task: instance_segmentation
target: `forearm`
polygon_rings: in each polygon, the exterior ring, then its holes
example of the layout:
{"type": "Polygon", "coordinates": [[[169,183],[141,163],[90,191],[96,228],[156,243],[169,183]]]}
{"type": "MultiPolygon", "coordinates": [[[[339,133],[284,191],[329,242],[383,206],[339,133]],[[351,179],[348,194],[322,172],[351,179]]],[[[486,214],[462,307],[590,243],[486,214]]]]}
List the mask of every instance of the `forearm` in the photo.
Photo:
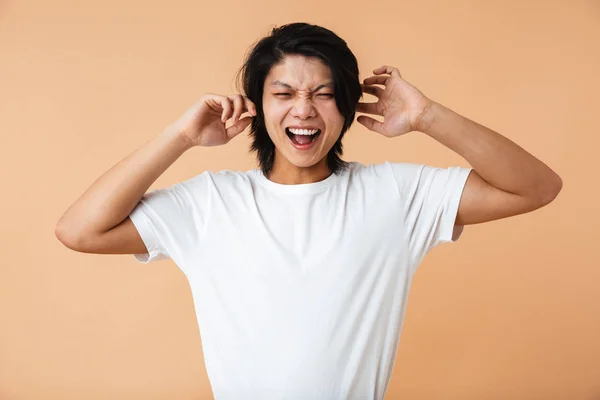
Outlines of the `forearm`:
{"type": "Polygon", "coordinates": [[[109,230],[120,223],[129,215],[153,182],[191,146],[181,136],[171,129],[167,128],[164,132],[154,138],[115,165],[101,176],[71,205],[58,222],[56,228],[57,235],[74,240],[89,235],[100,234],[109,230]]]}
{"type": "Polygon", "coordinates": [[[438,103],[433,102],[431,106],[425,113],[419,124],[418,130],[428,135],[463,157],[485,181],[497,188],[518,195],[535,198],[549,194],[560,188],[562,184],[560,177],[544,163],[504,136],[480,124],[462,116],[438,103]]]}

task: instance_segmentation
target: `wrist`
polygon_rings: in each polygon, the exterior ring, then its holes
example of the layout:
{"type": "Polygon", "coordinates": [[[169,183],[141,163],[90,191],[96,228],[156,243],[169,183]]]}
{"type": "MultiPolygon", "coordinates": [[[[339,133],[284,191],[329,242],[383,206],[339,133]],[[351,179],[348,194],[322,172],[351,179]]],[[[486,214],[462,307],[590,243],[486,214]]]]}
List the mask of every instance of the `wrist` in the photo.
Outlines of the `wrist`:
{"type": "Polygon", "coordinates": [[[423,110],[417,118],[415,124],[415,130],[423,133],[428,134],[437,118],[443,106],[435,101],[431,100],[424,108],[423,110]]]}
{"type": "Polygon", "coordinates": [[[191,139],[181,130],[174,125],[169,125],[161,134],[166,137],[171,141],[174,141],[178,143],[183,151],[186,151],[195,146],[194,145],[191,139]]]}

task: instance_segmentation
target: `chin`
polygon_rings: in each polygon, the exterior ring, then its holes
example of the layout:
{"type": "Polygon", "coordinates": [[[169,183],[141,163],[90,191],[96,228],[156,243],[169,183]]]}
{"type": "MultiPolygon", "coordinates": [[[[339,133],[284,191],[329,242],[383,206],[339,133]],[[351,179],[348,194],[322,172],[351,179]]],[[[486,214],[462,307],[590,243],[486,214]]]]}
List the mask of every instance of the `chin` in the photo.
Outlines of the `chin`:
{"type": "Polygon", "coordinates": [[[302,168],[308,168],[313,167],[319,164],[319,161],[314,162],[307,162],[303,163],[299,162],[290,162],[297,167],[302,168]]]}
{"type": "Polygon", "coordinates": [[[293,165],[300,168],[308,168],[317,166],[325,161],[327,155],[326,154],[318,158],[310,158],[306,155],[305,157],[292,155],[286,160],[293,165]]]}

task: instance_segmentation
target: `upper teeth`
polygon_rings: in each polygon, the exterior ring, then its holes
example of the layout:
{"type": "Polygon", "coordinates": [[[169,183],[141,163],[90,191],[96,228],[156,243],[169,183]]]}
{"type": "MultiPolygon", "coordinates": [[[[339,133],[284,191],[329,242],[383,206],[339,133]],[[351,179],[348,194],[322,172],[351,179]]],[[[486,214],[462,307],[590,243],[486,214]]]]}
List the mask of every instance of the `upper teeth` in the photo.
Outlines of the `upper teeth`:
{"type": "Polygon", "coordinates": [[[303,135],[312,135],[318,132],[318,129],[311,130],[305,129],[300,129],[288,128],[290,132],[294,133],[292,134],[303,135]]]}

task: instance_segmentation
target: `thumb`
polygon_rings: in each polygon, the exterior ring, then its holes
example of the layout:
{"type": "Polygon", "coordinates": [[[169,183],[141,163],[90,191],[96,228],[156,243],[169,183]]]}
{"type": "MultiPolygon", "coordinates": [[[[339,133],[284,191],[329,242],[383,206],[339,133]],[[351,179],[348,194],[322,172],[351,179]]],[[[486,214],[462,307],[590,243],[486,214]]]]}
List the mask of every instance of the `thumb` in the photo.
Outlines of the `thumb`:
{"type": "Polygon", "coordinates": [[[357,121],[369,129],[369,130],[374,131],[378,133],[383,134],[383,123],[372,118],[362,115],[357,118],[357,121]]]}
{"type": "Polygon", "coordinates": [[[228,128],[226,130],[227,135],[229,140],[233,139],[233,138],[246,129],[247,125],[248,127],[254,118],[248,116],[239,120],[234,124],[228,128]]]}

